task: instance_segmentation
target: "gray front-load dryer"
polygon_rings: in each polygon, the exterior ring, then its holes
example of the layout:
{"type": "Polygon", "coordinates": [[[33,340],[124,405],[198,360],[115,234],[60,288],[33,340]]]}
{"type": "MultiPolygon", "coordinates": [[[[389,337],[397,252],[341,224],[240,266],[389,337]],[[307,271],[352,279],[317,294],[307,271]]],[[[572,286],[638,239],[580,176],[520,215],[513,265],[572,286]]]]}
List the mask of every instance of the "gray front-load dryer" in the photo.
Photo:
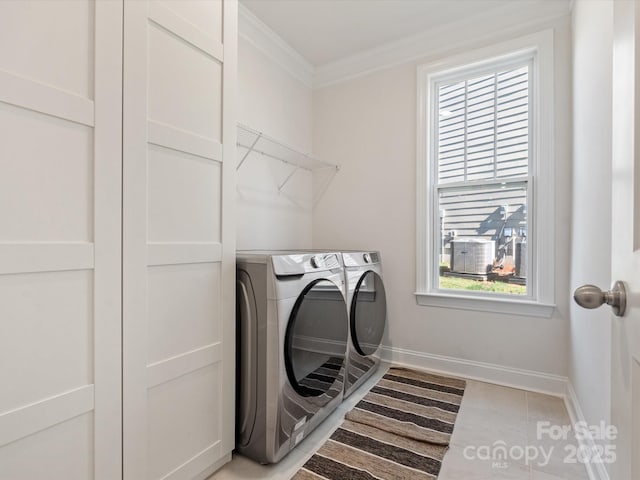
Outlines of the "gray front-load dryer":
{"type": "Polygon", "coordinates": [[[348,322],[341,255],[337,253],[311,253],[237,252],[237,335],[238,343],[237,414],[236,451],[262,463],[276,463],[301,441],[342,402],[344,387],[345,361],[348,336],[348,322]]]}
{"type": "Polygon", "coordinates": [[[345,378],[345,397],[351,394],[370,376],[375,372],[380,362],[380,351],[387,318],[386,297],[382,274],[381,258],[379,252],[371,251],[354,251],[342,253],[346,284],[347,299],[349,310],[349,340],[347,359],[347,374],[345,378]]]}

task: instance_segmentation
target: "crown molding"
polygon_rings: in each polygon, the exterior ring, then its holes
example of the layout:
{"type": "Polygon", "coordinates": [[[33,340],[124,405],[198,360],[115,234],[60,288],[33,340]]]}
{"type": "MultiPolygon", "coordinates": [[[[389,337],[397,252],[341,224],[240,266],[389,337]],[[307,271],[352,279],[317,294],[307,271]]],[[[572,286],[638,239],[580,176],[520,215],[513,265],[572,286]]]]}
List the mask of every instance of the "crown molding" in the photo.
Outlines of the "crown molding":
{"type": "Polygon", "coordinates": [[[331,63],[315,67],[298,52],[244,6],[239,3],[239,36],[245,40],[306,86],[317,89],[346,81],[381,70],[421,59],[452,53],[462,49],[479,46],[507,37],[522,35],[553,26],[570,17],[575,0],[562,0],[548,1],[540,0],[533,2],[514,2],[500,9],[499,16],[492,10],[476,16],[440,26],[434,29],[374,48],[331,63]]]}
{"type": "Polygon", "coordinates": [[[569,17],[571,3],[567,0],[550,2],[542,1],[532,3],[514,2],[500,10],[500,14],[496,16],[495,11],[489,11],[471,18],[443,25],[429,31],[392,42],[331,63],[316,67],[313,82],[314,90],[362,76],[381,70],[427,57],[451,53],[464,48],[474,47],[505,37],[530,33],[538,29],[550,27],[569,17]]]}
{"type": "Polygon", "coordinates": [[[311,88],[313,86],[314,66],[263,22],[250,12],[249,9],[240,3],[239,8],[238,31],[239,36],[251,44],[294,77],[305,85],[311,88]]]}

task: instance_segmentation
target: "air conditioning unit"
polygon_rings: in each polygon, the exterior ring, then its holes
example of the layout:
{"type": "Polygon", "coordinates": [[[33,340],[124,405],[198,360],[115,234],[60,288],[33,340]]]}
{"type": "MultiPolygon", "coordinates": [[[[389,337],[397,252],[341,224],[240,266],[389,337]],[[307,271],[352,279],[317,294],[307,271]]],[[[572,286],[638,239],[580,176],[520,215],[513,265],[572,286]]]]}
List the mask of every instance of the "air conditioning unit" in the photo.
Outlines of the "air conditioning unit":
{"type": "Polygon", "coordinates": [[[492,270],[495,253],[495,241],[483,239],[456,239],[451,241],[452,247],[451,270],[458,273],[481,274],[486,274],[492,270]]]}
{"type": "Polygon", "coordinates": [[[517,241],[515,247],[515,276],[517,277],[526,278],[527,274],[527,246],[526,239],[517,241]]]}

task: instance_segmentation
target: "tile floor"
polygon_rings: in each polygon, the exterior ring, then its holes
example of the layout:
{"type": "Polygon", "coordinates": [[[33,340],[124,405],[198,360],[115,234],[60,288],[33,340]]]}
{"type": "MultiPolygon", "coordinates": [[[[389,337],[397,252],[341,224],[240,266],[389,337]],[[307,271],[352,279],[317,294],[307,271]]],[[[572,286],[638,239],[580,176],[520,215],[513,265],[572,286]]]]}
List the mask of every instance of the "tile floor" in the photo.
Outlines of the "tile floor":
{"type": "MultiPolygon", "coordinates": [[[[438,480],[589,480],[584,464],[564,462],[575,447],[575,441],[553,440],[547,435],[538,435],[538,422],[548,422],[552,425],[571,425],[565,405],[561,398],[470,380],[469,379],[455,427],[450,448],[445,457],[438,480]],[[482,455],[503,444],[511,454],[506,461],[485,460],[482,455]],[[523,451],[528,451],[529,461],[525,458],[517,459],[523,451]]],[[[388,366],[384,366],[349,398],[293,451],[277,464],[263,466],[235,453],[232,460],[208,480],[249,480],[254,479],[287,480],[294,474],[331,434],[346,414],[385,373],[388,366]]]]}

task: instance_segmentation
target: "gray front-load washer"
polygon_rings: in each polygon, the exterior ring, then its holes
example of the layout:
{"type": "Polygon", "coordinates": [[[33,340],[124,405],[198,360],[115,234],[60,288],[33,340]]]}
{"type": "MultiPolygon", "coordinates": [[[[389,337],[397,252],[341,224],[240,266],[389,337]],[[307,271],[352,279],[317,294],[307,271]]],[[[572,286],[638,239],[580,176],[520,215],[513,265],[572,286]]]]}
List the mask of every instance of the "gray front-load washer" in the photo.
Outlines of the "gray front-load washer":
{"type": "Polygon", "coordinates": [[[238,341],[236,439],[237,451],[261,463],[276,463],[302,440],[342,402],[344,388],[345,361],[348,335],[348,319],[345,299],[344,276],[340,253],[282,252],[237,252],[237,337],[238,341]]]}

